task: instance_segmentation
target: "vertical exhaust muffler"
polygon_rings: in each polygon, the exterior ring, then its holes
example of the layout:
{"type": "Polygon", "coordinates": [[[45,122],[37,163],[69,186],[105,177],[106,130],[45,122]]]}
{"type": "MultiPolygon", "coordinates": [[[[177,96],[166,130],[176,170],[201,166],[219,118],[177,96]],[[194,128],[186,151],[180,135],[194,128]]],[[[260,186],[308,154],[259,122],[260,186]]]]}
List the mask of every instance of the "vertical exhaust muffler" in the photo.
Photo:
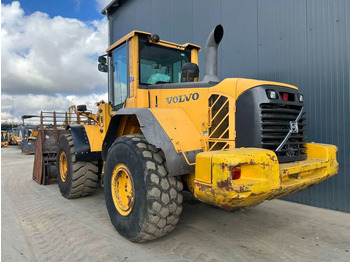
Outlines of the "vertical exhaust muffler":
{"type": "Polygon", "coordinates": [[[203,81],[208,81],[217,82],[221,81],[217,75],[218,52],[218,46],[221,41],[224,33],[223,26],[219,23],[210,34],[207,40],[205,50],[206,50],[205,57],[205,75],[203,79],[203,81]]]}

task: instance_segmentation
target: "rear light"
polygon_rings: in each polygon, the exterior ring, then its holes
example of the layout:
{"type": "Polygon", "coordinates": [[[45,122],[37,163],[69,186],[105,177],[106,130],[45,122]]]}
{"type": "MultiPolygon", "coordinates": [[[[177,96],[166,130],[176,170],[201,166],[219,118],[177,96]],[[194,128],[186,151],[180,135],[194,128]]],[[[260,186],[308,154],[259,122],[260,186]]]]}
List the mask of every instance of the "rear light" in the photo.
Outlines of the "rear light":
{"type": "Polygon", "coordinates": [[[282,98],[284,101],[288,101],[288,93],[282,93],[282,98]]]}
{"type": "Polygon", "coordinates": [[[238,166],[234,167],[233,167],[231,171],[232,179],[235,180],[239,179],[241,176],[241,168],[238,166]]]}

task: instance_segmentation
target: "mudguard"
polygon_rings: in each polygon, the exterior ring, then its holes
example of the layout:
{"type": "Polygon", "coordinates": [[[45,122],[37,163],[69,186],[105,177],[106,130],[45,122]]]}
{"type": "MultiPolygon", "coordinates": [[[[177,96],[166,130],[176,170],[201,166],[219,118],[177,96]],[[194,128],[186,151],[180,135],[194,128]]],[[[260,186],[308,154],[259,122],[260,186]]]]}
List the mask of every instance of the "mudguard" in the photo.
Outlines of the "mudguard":
{"type": "Polygon", "coordinates": [[[174,176],[191,173],[195,172],[195,166],[190,163],[195,163],[195,157],[197,153],[202,152],[202,149],[188,151],[183,153],[176,150],[171,140],[158,121],[150,109],[146,108],[124,108],[117,111],[117,113],[112,116],[110,124],[102,146],[102,159],[105,161],[107,157],[107,153],[112,144],[117,138],[120,123],[123,115],[135,115],[137,118],[142,132],[148,142],[149,143],[162,150],[166,159],[166,165],[170,176],[174,176]],[[184,156],[186,154],[187,162],[184,156]]]}
{"type": "Polygon", "coordinates": [[[101,152],[91,152],[90,144],[86,133],[84,125],[72,125],[70,126],[71,132],[71,136],[72,134],[74,144],[74,148],[76,155],[77,161],[89,161],[100,160],[101,158],[101,152]]]}

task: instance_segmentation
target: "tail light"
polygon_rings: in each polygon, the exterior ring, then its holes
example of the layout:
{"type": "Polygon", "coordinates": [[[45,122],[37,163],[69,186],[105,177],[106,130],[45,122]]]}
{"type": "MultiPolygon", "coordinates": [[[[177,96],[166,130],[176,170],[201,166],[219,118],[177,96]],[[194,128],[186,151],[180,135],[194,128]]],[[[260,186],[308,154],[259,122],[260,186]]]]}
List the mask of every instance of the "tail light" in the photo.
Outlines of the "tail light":
{"type": "Polygon", "coordinates": [[[241,176],[241,168],[238,166],[234,167],[233,167],[231,171],[232,179],[235,180],[239,179],[241,176]]]}
{"type": "Polygon", "coordinates": [[[288,101],[288,93],[282,93],[282,98],[284,101],[288,101]]]}

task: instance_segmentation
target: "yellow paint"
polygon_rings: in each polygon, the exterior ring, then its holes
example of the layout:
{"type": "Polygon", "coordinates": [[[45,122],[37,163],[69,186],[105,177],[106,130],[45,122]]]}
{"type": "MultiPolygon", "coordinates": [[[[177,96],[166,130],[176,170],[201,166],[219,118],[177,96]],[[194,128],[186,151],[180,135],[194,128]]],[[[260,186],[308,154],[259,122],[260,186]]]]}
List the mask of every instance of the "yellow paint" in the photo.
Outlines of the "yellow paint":
{"type": "MultiPolygon", "coordinates": [[[[137,31],[135,30],[126,35],[111,45],[106,51],[106,52],[110,52],[111,51],[128,40],[133,38],[135,36],[139,35],[143,35],[149,37],[151,36],[151,33],[141,31],[137,31]]],[[[174,48],[183,50],[189,47],[191,47],[200,50],[201,48],[200,46],[189,43],[186,43],[182,45],[174,43],[167,41],[161,40],[157,43],[150,41],[152,43],[164,46],[174,48]]]]}
{"type": "Polygon", "coordinates": [[[200,46],[189,43],[186,43],[182,45],[160,39],[160,41],[156,43],[151,41],[148,42],[156,44],[163,46],[171,48],[175,48],[180,50],[184,50],[189,47],[195,49],[199,51],[201,50],[201,48],[200,46]]]}
{"type": "Polygon", "coordinates": [[[264,201],[283,196],[284,195],[303,190],[310,186],[321,182],[334,175],[338,172],[338,164],[336,160],[336,153],[337,149],[334,145],[318,144],[307,144],[307,148],[308,160],[282,164],[278,163],[277,158],[274,152],[269,150],[253,148],[242,148],[223,151],[218,151],[206,152],[198,154],[196,158],[197,163],[195,177],[193,177],[194,191],[194,195],[201,200],[207,203],[227,209],[233,209],[245,206],[250,206],[258,204],[264,201]],[[241,166],[241,178],[236,180],[232,180],[231,171],[234,166],[241,166]],[[203,177],[211,177],[211,183],[205,182],[203,177]],[[211,165],[211,169],[207,166],[209,161],[211,165]]]}
{"type": "MultiPolygon", "coordinates": [[[[277,85],[295,89],[298,89],[293,86],[281,83],[248,79],[239,79],[237,78],[225,79],[215,86],[207,88],[167,89],[139,89],[139,36],[143,35],[150,38],[151,34],[139,31],[133,31],[107,48],[108,53],[123,43],[128,42],[129,54],[129,67],[130,77],[133,81],[129,80],[130,90],[130,96],[126,101],[125,108],[151,108],[160,124],[166,131],[178,152],[183,152],[197,150],[201,148],[205,151],[209,149],[209,142],[224,142],[228,144],[225,148],[235,148],[235,124],[236,100],[244,91],[259,85],[277,85]],[[229,111],[228,115],[229,119],[229,138],[215,138],[209,139],[208,133],[211,122],[209,114],[208,101],[209,97],[214,94],[218,94],[227,97],[229,104],[229,111]],[[194,139],[189,139],[190,135],[186,135],[191,131],[185,132],[182,129],[194,130],[192,137],[194,139]],[[184,99],[194,95],[198,96],[198,99],[184,99]],[[174,103],[168,99],[177,99],[182,102],[174,103]],[[168,118],[165,114],[171,115],[171,122],[168,118]],[[185,123],[178,125],[184,119],[185,123]],[[175,130],[175,128],[181,129],[181,131],[175,130]],[[159,111],[160,108],[165,111],[159,111]]],[[[162,40],[156,43],[149,40],[153,45],[160,45],[182,50],[188,47],[192,47],[191,52],[191,62],[198,64],[198,52],[201,50],[199,46],[188,44],[181,45],[162,40]]],[[[100,144],[105,134],[102,134],[102,138],[98,138],[91,141],[99,146],[93,146],[93,151],[101,148],[100,144]]],[[[94,130],[93,134],[98,133],[94,130]]]]}
{"type": "Polygon", "coordinates": [[[201,152],[203,153],[198,154],[196,158],[195,177],[193,177],[193,179],[195,178],[195,180],[203,183],[210,184],[212,183],[212,162],[213,152],[201,152]]]}
{"type": "Polygon", "coordinates": [[[138,31],[134,30],[136,31],[133,31],[123,37],[111,45],[106,51],[107,52],[109,52],[114,49],[128,40],[132,38],[136,35],[138,34],[142,34],[147,36],[151,36],[151,34],[146,32],[138,31]]]}
{"type": "MultiPolygon", "coordinates": [[[[259,85],[274,85],[283,86],[296,89],[296,87],[281,83],[244,79],[233,78],[231,79],[225,79],[215,86],[208,88],[171,89],[155,89],[149,90],[149,104],[151,109],[155,108],[170,109],[177,109],[181,108],[192,122],[188,126],[192,126],[200,132],[202,140],[206,141],[206,147],[208,147],[208,142],[209,138],[205,135],[210,125],[210,120],[208,100],[213,93],[227,97],[229,101],[229,138],[221,141],[225,141],[229,144],[229,148],[235,148],[235,139],[236,135],[235,128],[235,115],[236,109],[235,105],[238,97],[244,91],[259,85]],[[182,99],[192,96],[197,93],[199,97],[197,100],[190,99],[189,101],[175,103],[171,101],[169,104],[169,99],[176,97],[180,100],[180,95],[182,99]]],[[[195,150],[197,149],[194,143],[186,144],[186,150],[195,150]]],[[[177,147],[175,143],[176,138],[170,135],[171,138],[175,147],[177,147]]],[[[175,110],[171,114],[175,117],[181,118],[180,115],[176,117],[177,113],[175,110]]],[[[162,120],[156,117],[159,122],[163,127],[162,120]]],[[[148,97],[143,97],[143,99],[148,99],[148,97]]]]}
{"type": "Polygon", "coordinates": [[[68,164],[66,155],[65,151],[60,152],[59,163],[60,161],[59,166],[60,177],[62,181],[63,182],[65,183],[67,179],[68,173],[68,164]]]}
{"type": "Polygon", "coordinates": [[[189,117],[188,117],[183,109],[176,108],[172,109],[158,108],[152,108],[151,111],[156,118],[159,122],[167,135],[171,138],[175,148],[178,152],[185,152],[189,151],[194,150],[204,149],[204,143],[201,143],[201,135],[199,131],[193,125],[189,117]]]}
{"type": "Polygon", "coordinates": [[[1,147],[3,148],[7,148],[9,143],[10,139],[9,133],[5,131],[1,131],[1,147]]]}
{"type": "Polygon", "coordinates": [[[192,49],[191,52],[191,63],[194,63],[198,65],[198,52],[200,52],[200,49],[192,49]]]}
{"type": "Polygon", "coordinates": [[[90,112],[78,112],[76,113],[82,116],[85,116],[93,120],[93,124],[84,124],[85,130],[89,141],[91,152],[98,152],[102,150],[102,146],[103,140],[106,134],[111,118],[110,114],[115,113],[111,110],[111,106],[107,104],[103,101],[97,103],[98,108],[97,109],[97,114],[93,114],[90,112]],[[110,107],[109,110],[110,111],[108,114],[108,107],[110,107]]]}
{"type": "Polygon", "coordinates": [[[38,130],[33,130],[32,133],[32,137],[37,137],[38,135],[38,130]]]}
{"type": "Polygon", "coordinates": [[[99,126],[95,125],[85,125],[85,130],[89,141],[90,147],[91,152],[95,152],[102,151],[102,145],[104,137],[104,134],[100,132],[101,128],[99,126]]]}
{"type": "MultiPolygon", "coordinates": [[[[125,103],[125,108],[149,108],[172,142],[176,151],[184,156],[186,161],[191,165],[195,165],[195,173],[184,175],[183,179],[197,198],[203,201],[223,208],[230,209],[258,204],[263,201],[301,190],[318,183],[337,173],[338,165],[336,158],[336,146],[317,144],[307,144],[308,160],[283,164],[279,164],[275,153],[269,150],[252,148],[235,148],[236,133],[235,128],[236,101],[243,92],[254,87],[264,85],[279,86],[299,90],[294,86],[281,83],[249,79],[231,78],[225,79],[212,87],[177,89],[139,89],[139,35],[145,35],[150,38],[151,34],[139,31],[133,31],[109,47],[106,52],[110,52],[115,48],[126,42],[129,49],[129,77],[130,94],[125,103]],[[209,98],[214,95],[224,96],[228,103],[228,138],[214,137],[209,132],[215,116],[209,103],[209,98]],[[196,163],[190,163],[185,153],[193,150],[204,150],[196,156],[196,163]],[[209,143],[226,143],[225,150],[217,151],[210,151],[209,143]],[[231,171],[238,165],[241,170],[241,177],[233,181],[231,171]]],[[[86,125],[86,131],[92,151],[101,151],[102,143],[108,128],[110,117],[107,113],[109,105],[101,103],[98,109],[98,114],[89,116],[96,122],[92,125],[86,125]]],[[[114,172],[114,184],[115,204],[122,214],[128,214],[128,202],[133,194],[132,190],[119,197],[117,192],[122,189],[117,185],[117,173],[121,178],[122,184],[128,188],[132,188],[133,183],[125,177],[130,173],[125,166],[117,166],[114,172]]],[[[142,132],[135,117],[122,116],[118,137],[127,134],[132,134],[142,132]]],[[[153,43],[149,40],[151,44],[177,49],[191,48],[191,62],[198,64],[198,54],[200,47],[190,44],[180,45],[162,40],[157,43],[153,43]]]]}
{"type": "Polygon", "coordinates": [[[138,134],[142,134],[139,123],[135,115],[130,115],[132,116],[121,116],[121,119],[119,127],[118,137],[125,136],[123,135],[138,134]]]}
{"type": "Polygon", "coordinates": [[[111,183],[111,189],[113,201],[116,208],[121,215],[125,216],[129,215],[132,210],[134,204],[135,196],[134,188],[134,184],[131,173],[127,167],[123,164],[118,164],[114,169],[112,174],[111,183]]]}
{"type": "MultiPolygon", "coordinates": [[[[127,100],[133,99],[133,101],[136,95],[136,90],[138,89],[139,85],[139,70],[138,45],[138,37],[136,34],[134,37],[129,40],[129,72],[130,76],[129,79],[133,77],[134,81],[129,81],[130,89],[130,98],[127,100]]],[[[130,105],[127,105],[127,107],[131,107],[131,103],[130,105]]],[[[130,102],[131,101],[127,101],[127,103],[130,102]]]]}

